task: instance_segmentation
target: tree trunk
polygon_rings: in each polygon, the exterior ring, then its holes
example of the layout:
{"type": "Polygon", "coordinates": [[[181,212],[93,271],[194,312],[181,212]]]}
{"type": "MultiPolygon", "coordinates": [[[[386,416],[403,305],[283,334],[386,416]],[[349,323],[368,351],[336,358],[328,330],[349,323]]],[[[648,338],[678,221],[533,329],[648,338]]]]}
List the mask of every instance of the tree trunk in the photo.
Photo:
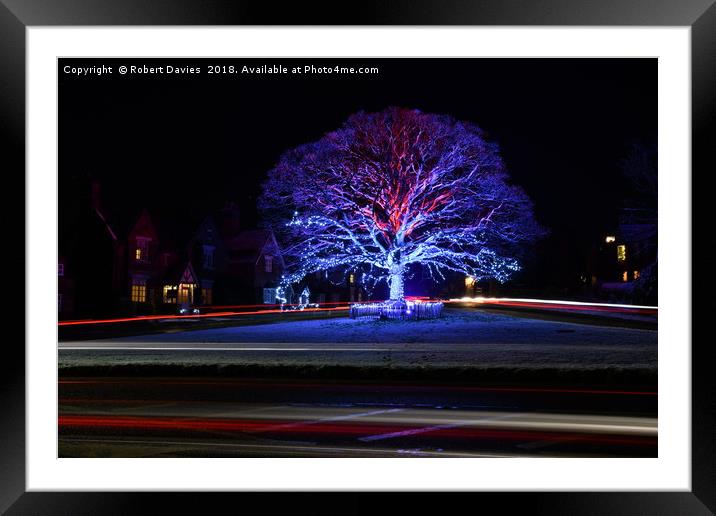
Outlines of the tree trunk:
{"type": "Polygon", "coordinates": [[[390,301],[402,301],[404,298],[404,277],[403,279],[404,271],[402,266],[395,266],[391,268],[389,282],[390,280],[390,301]]]}

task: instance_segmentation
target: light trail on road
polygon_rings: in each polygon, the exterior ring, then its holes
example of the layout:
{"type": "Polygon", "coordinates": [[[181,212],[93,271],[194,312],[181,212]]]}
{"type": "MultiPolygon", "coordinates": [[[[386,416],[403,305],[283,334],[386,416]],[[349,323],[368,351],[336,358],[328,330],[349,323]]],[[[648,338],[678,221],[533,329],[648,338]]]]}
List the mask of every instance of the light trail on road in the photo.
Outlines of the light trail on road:
{"type": "Polygon", "coordinates": [[[159,430],[211,432],[232,432],[276,434],[288,433],[297,435],[308,434],[324,434],[360,437],[367,441],[429,433],[432,438],[483,439],[516,440],[578,440],[591,443],[654,446],[656,434],[645,434],[633,431],[633,427],[613,427],[608,429],[620,435],[609,435],[603,426],[591,425],[595,430],[589,431],[587,426],[566,423],[559,425],[541,425],[547,428],[539,431],[540,425],[505,426],[450,423],[419,428],[395,425],[368,423],[336,423],[314,422],[288,425],[261,420],[184,417],[166,417],[61,415],[58,419],[59,429],[68,428],[159,430]]]}
{"type": "Polygon", "coordinates": [[[476,297],[451,298],[448,303],[464,303],[472,305],[476,304],[490,306],[490,305],[501,306],[531,308],[585,311],[594,311],[612,313],[631,313],[645,315],[656,315],[659,307],[640,305],[636,305],[605,303],[599,303],[557,300],[530,299],[520,298],[498,298],[476,297]]]}
{"type": "Polygon", "coordinates": [[[115,351],[224,351],[239,352],[262,351],[300,352],[319,351],[328,351],[349,352],[364,351],[368,352],[383,351],[393,351],[388,348],[352,348],[320,347],[243,347],[179,346],[153,346],[137,344],[138,345],[109,345],[103,346],[89,345],[68,345],[65,343],[61,343],[59,348],[63,350],[70,350],[74,351],[83,350],[89,350],[96,351],[100,350],[115,351]]]}
{"type": "Polygon", "coordinates": [[[322,308],[306,308],[302,310],[283,310],[277,309],[253,311],[231,312],[218,312],[201,314],[179,315],[168,315],[140,316],[120,318],[102,319],[78,320],[59,321],[58,325],[63,326],[102,324],[158,320],[187,319],[195,319],[225,317],[244,315],[281,314],[294,314],[310,312],[322,312],[347,311],[349,307],[322,308]]]}
{"type": "Polygon", "coordinates": [[[657,430],[656,419],[640,417],[512,412],[498,411],[451,410],[403,408],[384,408],[366,411],[362,408],[279,406],[262,408],[260,413],[250,410],[251,418],[241,418],[245,406],[235,409],[236,416],[231,418],[221,417],[232,410],[225,403],[205,404],[204,411],[211,413],[201,417],[186,414],[189,409],[180,405],[174,407],[162,405],[162,413],[157,415],[151,407],[133,408],[130,415],[121,407],[115,407],[112,416],[95,409],[88,409],[81,415],[64,414],[59,417],[60,426],[84,426],[96,423],[100,426],[153,425],[159,427],[189,429],[242,429],[260,431],[281,431],[306,426],[322,425],[332,429],[334,424],[341,421],[350,421],[346,426],[356,425],[371,433],[377,428],[381,437],[394,433],[419,431],[423,432],[449,430],[453,428],[470,429],[479,428],[559,432],[656,436],[657,430]]]}
{"type": "Polygon", "coordinates": [[[444,451],[449,457],[461,454],[519,456],[529,451],[533,456],[656,456],[658,432],[654,392],[549,387],[491,386],[363,380],[324,382],[285,379],[119,378],[60,378],[58,401],[60,456],[95,456],[108,452],[103,448],[94,450],[92,442],[111,447],[113,456],[199,455],[215,450],[215,456],[294,456],[287,451],[293,443],[305,446],[296,456],[393,456],[403,450],[444,451]],[[169,442],[187,442],[188,450],[173,450],[169,442]],[[119,444],[124,440],[137,443],[138,449],[119,444]],[[220,443],[215,447],[203,448],[204,443],[220,443]]]}
{"type": "Polygon", "coordinates": [[[243,444],[231,442],[209,442],[194,440],[169,440],[129,439],[61,437],[58,442],[65,445],[107,445],[155,447],[159,448],[174,447],[179,447],[191,449],[219,449],[237,451],[255,456],[274,456],[278,454],[290,456],[313,457],[317,456],[346,457],[386,457],[386,453],[396,457],[476,458],[494,458],[531,457],[534,455],[520,454],[473,453],[463,451],[442,451],[414,449],[405,449],[387,450],[383,448],[352,447],[342,446],[320,446],[316,445],[308,446],[293,443],[289,445],[273,444],[243,444]]]}
{"type": "MultiPolygon", "coordinates": [[[[264,307],[279,307],[283,305],[275,304],[217,305],[206,306],[206,310],[231,309],[235,311],[221,311],[198,314],[176,315],[161,315],[141,316],[101,319],[91,319],[59,321],[58,326],[69,326],[99,324],[106,324],[141,321],[195,319],[271,314],[295,314],[315,312],[325,312],[348,311],[350,302],[324,302],[316,303],[318,307],[312,308],[294,309],[270,308],[262,310],[246,310],[236,311],[236,309],[246,309],[264,307]]],[[[508,298],[464,297],[443,300],[442,303],[490,306],[499,306],[558,310],[591,311],[610,313],[630,313],[642,315],[657,315],[658,307],[638,305],[578,302],[574,301],[508,298]]],[[[420,302],[424,299],[419,297],[411,297],[412,302],[420,302]]],[[[378,303],[383,301],[361,301],[361,303],[378,303]]],[[[297,303],[283,306],[298,307],[297,303]]]]}
{"type": "Polygon", "coordinates": [[[490,303],[497,303],[514,302],[543,304],[552,306],[557,305],[561,305],[577,307],[591,307],[614,308],[643,309],[653,311],[657,311],[658,307],[653,306],[606,303],[586,302],[565,300],[551,300],[524,298],[508,298],[486,297],[479,296],[475,297],[452,298],[448,302],[465,302],[490,303]]]}

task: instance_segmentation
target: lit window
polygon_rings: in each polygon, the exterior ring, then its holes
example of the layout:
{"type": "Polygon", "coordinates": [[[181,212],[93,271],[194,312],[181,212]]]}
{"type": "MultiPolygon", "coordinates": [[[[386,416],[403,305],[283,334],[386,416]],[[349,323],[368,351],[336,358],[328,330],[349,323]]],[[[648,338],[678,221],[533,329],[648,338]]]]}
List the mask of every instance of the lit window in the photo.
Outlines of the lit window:
{"type": "Polygon", "coordinates": [[[136,237],[136,246],[134,255],[136,261],[147,262],[149,261],[149,242],[151,239],[143,237],[136,237]]]}
{"type": "Polygon", "coordinates": [[[466,276],[465,279],[465,285],[467,288],[471,288],[475,283],[475,277],[471,276],[466,276]]]}
{"type": "Polygon", "coordinates": [[[622,276],[622,280],[623,282],[627,282],[628,280],[628,272],[626,271],[624,271],[622,276]]]}
{"type": "Polygon", "coordinates": [[[611,243],[615,242],[615,236],[606,236],[605,241],[607,243],[611,243]]]}
{"type": "Polygon", "coordinates": [[[626,259],[626,246],[624,245],[621,245],[617,246],[617,260],[620,261],[625,261],[626,259]]]}
{"type": "Polygon", "coordinates": [[[635,280],[639,279],[640,275],[640,271],[638,270],[634,270],[633,273],[633,279],[635,280]]]}
{"type": "Polygon", "coordinates": [[[64,276],[64,264],[62,263],[58,263],[58,276],[64,276]]]}
{"type": "Polygon", "coordinates": [[[194,292],[195,284],[184,283],[180,283],[178,291],[178,302],[181,304],[189,304],[193,303],[194,296],[194,292]]]}
{"type": "Polygon", "coordinates": [[[352,272],[349,276],[349,282],[350,284],[354,284],[355,282],[355,276],[352,272]]]}
{"type": "Polygon", "coordinates": [[[263,291],[263,303],[266,304],[273,304],[275,303],[277,298],[276,291],[278,289],[272,288],[264,288],[263,291]]]}
{"type": "Polygon", "coordinates": [[[273,264],[273,257],[270,255],[265,255],[264,260],[265,268],[265,272],[272,272],[273,268],[272,266],[273,264]]]}
{"type": "Polygon", "coordinates": [[[146,302],[146,280],[134,279],[132,284],[131,291],[131,302],[142,303],[146,302]]]}
{"type": "Polygon", "coordinates": [[[170,303],[175,304],[177,301],[177,285],[165,285],[163,288],[163,303],[170,303]]]}
{"type": "Polygon", "coordinates": [[[210,288],[202,288],[202,298],[203,304],[208,305],[212,304],[212,289],[210,288]]]}

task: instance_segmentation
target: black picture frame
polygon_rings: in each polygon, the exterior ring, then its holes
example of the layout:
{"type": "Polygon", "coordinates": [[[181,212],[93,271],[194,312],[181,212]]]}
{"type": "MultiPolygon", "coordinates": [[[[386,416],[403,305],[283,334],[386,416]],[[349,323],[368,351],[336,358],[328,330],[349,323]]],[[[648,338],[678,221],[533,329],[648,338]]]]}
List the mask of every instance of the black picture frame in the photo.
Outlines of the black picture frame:
{"type": "MultiPolygon", "coordinates": [[[[692,177],[716,170],[713,146],[716,136],[716,0],[623,0],[619,2],[596,2],[588,0],[481,0],[422,0],[339,2],[296,2],[283,5],[264,2],[213,0],[180,0],[151,2],[134,0],[0,0],[0,152],[6,196],[3,205],[9,247],[12,292],[25,292],[18,271],[31,272],[25,267],[25,227],[18,221],[20,210],[6,200],[25,189],[25,30],[31,26],[156,25],[522,25],[691,26],[692,74],[692,177]]],[[[692,342],[692,490],[688,492],[494,493],[455,494],[450,503],[454,508],[464,496],[471,496],[470,505],[497,502],[508,514],[519,507],[540,514],[713,514],[716,510],[716,410],[713,393],[716,388],[711,368],[709,339],[692,342]]],[[[254,493],[55,493],[25,492],[25,366],[24,333],[19,337],[6,337],[0,362],[3,412],[0,422],[0,510],[12,514],[112,514],[139,513],[152,509],[148,501],[162,503],[162,512],[203,513],[217,502],[252,505],[254,493]]],[[[336,510],[322,493],[304,493],[291,498],[292,510],[336,514],[336,510]]],[[[340,502],[342,513],[359,513],[381,504],[378,493],[351,493],[340,502]]],[[[413,507],[427,508],[423,495],[416,494],[400,509],[403,513],[413,507]]],[[[273,495],[260,501],[269,512],[285,502],[283,496],[273,495]]],[[[11,314],[26,306],[16,294],[11,314]]],[[[7,327],[22,327],[15,316],[6,318],[7,327]]],[[[692,217],[697,228],[703,223],[701,217],[692,217]]],[[[691,282],[690,275],[679,280],[691,282]]],[[[707,288],[703,281],[696,289],[707,288]]],[[[670,345],[690,345],[685,342],[670,345]]]]}

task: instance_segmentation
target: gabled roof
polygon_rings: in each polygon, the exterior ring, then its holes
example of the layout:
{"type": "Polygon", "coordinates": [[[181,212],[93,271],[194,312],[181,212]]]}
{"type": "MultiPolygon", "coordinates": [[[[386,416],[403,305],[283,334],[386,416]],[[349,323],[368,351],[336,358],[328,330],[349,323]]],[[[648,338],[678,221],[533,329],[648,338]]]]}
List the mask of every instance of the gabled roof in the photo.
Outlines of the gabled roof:
{"type": "Polygon", "coordinates": [[[207,215],[200,221],[191,234],[188,244],[188,248],[192,248],[195,244],[210,241],[217,246],[221,246],[223,243],[219,229],[216,224],[214,219],[211,215],[207,215]]]}
{"type": "Polygon", "coordinates": [[[138,212],[128,213],[122,213],[108,206],[109,207],[102,207],[101,211],[95,211],[94,208],[91,208],[100,219],[112,232],[119,241],[125,241],[133,230],[137,227],[143,217],[149,217],[149,222],[153,224],[153,217],[146,209],[138,212]]]}
{"type": "Polygon", "coordinates": [[[166,271],[162,279],[162,282],[171,284],[183,282],[188,283],[190,282],[195,283],[199,279],[190,261],[185,260],[181,260],[177,262],[166,271]]]}
{"type": "Polygon", "coordinates": [[[134,234],[137,234],[141,236],[149,236],[154,238],[158,238],[158,233],[154,224],[152,217],[147,209],[143,209],[140,214],[135,223],[128,233],[128,237],[134,234]]]}
{"type": "Polygon", "coordinates": [[[280,250],[271,231],[266,229],[254,229],[239,232],[236,236],[225,241],[225,246],[229,261],[236,263],[256,263],[266,248],[270,246],[276,249],[276,253],[280,256],[280,250]]]}

